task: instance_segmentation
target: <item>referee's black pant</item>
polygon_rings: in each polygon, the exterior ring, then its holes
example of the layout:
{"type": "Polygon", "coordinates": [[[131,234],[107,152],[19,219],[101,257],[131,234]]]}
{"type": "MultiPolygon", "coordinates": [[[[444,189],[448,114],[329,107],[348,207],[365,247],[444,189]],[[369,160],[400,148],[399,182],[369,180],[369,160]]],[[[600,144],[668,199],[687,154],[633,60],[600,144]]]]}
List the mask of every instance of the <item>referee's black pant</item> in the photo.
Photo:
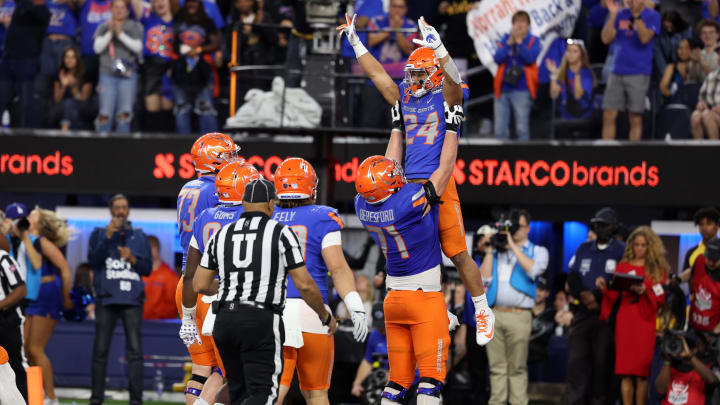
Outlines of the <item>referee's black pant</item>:
{"type": "Polygon", "coordinates": [[[588,314],[588,315],[574,319],[570,327],[568,338],[568,357],[567,380],[565,399],[565,405],[605,405],[614,403],[613,384],[613,373],[614,357],[612,328],[607,322],[599,320],[597,314],[588,314]]]}
{"type": "Polygon", "coordinates": [[[7,310],[0,310],[0,345],[7,351],[9,359],[9,363],[15,375],[15,383],[19,391],[27,402],[27,380],[25,367],[27,367],[27,360],[24,353],[23,342],[23,337],[24,317],[19,307],[15,307],[7,310]]]}
{"type": "Polygon", "coordinates": [[[232,405],[258,405],[273,404],[277,399],[280,379],[283,367],[283,358],[284,328],[281,315],[266,309],[256,308],[244,305],[223,303],[218,311],[213,333],[214,339],[226,370],[232,405]]]}

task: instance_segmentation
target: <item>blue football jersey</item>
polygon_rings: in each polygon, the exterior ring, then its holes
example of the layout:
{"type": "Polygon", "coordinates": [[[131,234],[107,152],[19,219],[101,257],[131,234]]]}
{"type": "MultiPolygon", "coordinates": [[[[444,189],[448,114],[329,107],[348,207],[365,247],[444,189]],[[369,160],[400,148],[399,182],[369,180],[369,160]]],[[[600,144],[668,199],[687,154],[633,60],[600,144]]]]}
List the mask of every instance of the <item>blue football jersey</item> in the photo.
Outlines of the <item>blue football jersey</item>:
{"type": "Polygon", "coordinates": [[[187,251],[193,232],[193,225],[198,214],[208,208],[213,207],[218,204],[214,182],[215,176],[203,176],[185,183],[178,196],[177,203],[177,217],[178,229],[180,236],[181,247],[183,254],[182,266],[184,271],[185,267],[187,251]]]}
{"type": "MultiPolygon", "coordinates": [[[[407,178],[412,179],[428,179],[438,167],[446,129],[444,114],[444,98],[441,87],[435,89],[420,97],[414,97],[411,93],[409,86],[402,82],[399,87],[400,89],[402,109],[406,133],[406,150],[404,167],[407,178]]],[[[467,100],[469,96],[469,87],[462,82],[463,99],[467,100]]]]}
{"type": "Polygon", "coordinates": [[[387,274],[391,276],[408,276],[421,273],[440,264],[441,260],[441,251],[438,233],[438,208],[436,204],[423,218],[422,213],[426,201],[422,184],[408,183],[399,191],[380,204],[370,204],[359,194],[355,199],[355,208],[357,216],[386,257],[386,266],[387,274]]]}
{"type": "Polygon", "coordinates": [[[197,244],[197,248],[202,254],[207,243],[214,233],[226,225],[238,221],[244,211],[242,205],[224,205],[222,204],[215,207],[207,208],[200,213],[193,224],[192,238],[197,244]]]}
{"type": "MultiPolygon", "coordinates": [[[[289,226],[297,236],[303,252],[306,267],[320,290],[324,302],[328,304],[328,270],[322,255],[322,242],[326,235],[332,232],[340,231],[344,226],[335,209],[326,206],[316,205],[310,205],[294,208],[284,208],[276,207],[273,214],[273,219],[289,226]]],[[[288,275],[287,298],[302,298],[292,280],[292,275],[288,275]]]]}

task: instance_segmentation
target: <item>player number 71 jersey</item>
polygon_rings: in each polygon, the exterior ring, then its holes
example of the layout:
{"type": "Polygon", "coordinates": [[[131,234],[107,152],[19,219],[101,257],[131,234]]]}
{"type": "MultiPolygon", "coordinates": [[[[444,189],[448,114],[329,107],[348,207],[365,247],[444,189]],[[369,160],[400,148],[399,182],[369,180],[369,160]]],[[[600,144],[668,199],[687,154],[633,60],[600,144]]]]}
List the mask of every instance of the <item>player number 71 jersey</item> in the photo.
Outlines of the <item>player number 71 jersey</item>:
{"type": "MultiPolygon", "coordinates": [[[[412,96],[410,89],[405,83],[401,83],[399,88],[401,96],[401,105],[404,121],[406,136],[406,152],[404,165],[407,178],[412,179],[427,179],[438,168],[446,129],[444,113],[444,98],[441,86],[420,97],[412,96]]],[[[462,82],[463,99],[467,100],[469,96],[469,90],[466,84],[462,82]]]]}
{"type": "Polygon", "coordinates": [[[370,204],[359,194],[355,199],[355,208],[358,218],[384,253],[386,258],[387,274],[394,277],[408,276],[418,274],[435,267],[441,263],[441,253],[438,232],[438,209],[436,204],[423,218],[422,214],[426,201],[422,184],[408,183],[382,203],[376,204],[370,204]]]}

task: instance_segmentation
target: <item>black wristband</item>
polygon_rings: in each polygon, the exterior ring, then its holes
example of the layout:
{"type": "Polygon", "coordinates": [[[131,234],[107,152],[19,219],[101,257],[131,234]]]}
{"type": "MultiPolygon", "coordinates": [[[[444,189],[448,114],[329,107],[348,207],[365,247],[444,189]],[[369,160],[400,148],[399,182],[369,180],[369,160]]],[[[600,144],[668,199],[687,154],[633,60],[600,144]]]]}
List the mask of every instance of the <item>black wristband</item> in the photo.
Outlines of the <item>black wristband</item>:
{"type": "Polygon", "coordinates": [[[431,181],[426,181],[428,182],[423,183],[423,187],[427,201],[431,206],[441,203],[441,198],[437,194],[434,186],[431,181]]]}
{"type": "Polygon", "coordinates": [[[330,312],[328,312],[328,315],[326,319],[322,323],[323,326],[329,326],[330,322],[331,322],[332,316],[330,312]]]}

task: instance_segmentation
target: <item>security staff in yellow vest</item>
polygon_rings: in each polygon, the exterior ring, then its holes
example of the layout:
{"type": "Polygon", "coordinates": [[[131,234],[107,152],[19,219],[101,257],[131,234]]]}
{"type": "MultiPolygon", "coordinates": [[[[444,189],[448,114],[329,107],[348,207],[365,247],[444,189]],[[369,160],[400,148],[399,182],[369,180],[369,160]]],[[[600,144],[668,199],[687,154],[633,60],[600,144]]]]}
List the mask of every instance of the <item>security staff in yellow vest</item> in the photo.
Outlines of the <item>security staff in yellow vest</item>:
{"type": "Polygon", "coordinates": [[[535,304],[536,290],[536,280],[547,268],[549,257],[547,248],[535,245],[528,240],[530,229],[530,213],[525,210],[512,210],[509,216],[510,226],[493,237],[492,246],[487,249],[481,268],[484,283],[490,283],[487,291],[488,303],[493,309],[496,317],[495,330],[495,337],[487,346],[490,373],[491,393],[489,405],[505,405],[508,401],[512,405],[527,405],[527,360],[532,318],[530,311],[535,304]],[[498,240],[498,235],[505,235],[506,239],[498,240]]]}

